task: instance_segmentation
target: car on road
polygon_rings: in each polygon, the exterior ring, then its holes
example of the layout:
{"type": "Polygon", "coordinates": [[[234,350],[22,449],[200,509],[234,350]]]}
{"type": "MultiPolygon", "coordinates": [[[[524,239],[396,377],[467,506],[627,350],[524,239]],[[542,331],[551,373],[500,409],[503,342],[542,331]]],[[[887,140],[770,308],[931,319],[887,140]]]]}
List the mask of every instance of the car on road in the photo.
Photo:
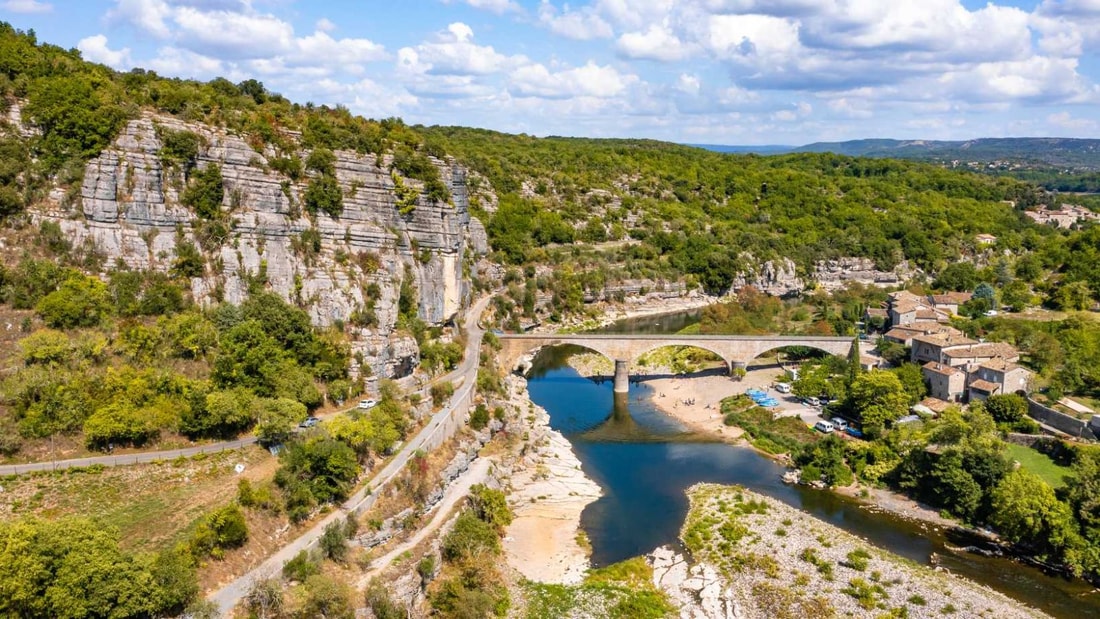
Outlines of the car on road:
{"type": "Polygon", "coordinates": [[[830,421],[835,427],[838,430],[842,432],[846,431],[848,427],[848,422],[840,417],[833,417],[830,421]]]}
{"type": "Polygon", "coordinates": [[[311,428],[317,425],[321,421],[316,417],[311,416],[300,422],[299,427],[306,429],[311,428]]]}
{"type": "Polygon", "coordinates": [[[377,405],[377,401],[373,399],[363,399],[358,404],[358,408],[365,410],[371,409],[377,405]]]}

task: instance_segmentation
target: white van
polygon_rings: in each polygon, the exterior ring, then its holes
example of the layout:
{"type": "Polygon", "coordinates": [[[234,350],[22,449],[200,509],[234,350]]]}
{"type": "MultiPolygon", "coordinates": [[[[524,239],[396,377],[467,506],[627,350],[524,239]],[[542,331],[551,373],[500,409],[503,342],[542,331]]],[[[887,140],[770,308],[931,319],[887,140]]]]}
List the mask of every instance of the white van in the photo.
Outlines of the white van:
{"type": "Polygon", "coordinates": [[[822,420],[815,422],[814,429],[827,434],[835,431],[835,426],[831,422],[822,420]]]}
{"type": "Polygon", "coordinates": [[[790,384],[786,383],[778,383],[775,387],[776,391],[780,393],[786,394],[790,393],[792,388],[790,384]]]}

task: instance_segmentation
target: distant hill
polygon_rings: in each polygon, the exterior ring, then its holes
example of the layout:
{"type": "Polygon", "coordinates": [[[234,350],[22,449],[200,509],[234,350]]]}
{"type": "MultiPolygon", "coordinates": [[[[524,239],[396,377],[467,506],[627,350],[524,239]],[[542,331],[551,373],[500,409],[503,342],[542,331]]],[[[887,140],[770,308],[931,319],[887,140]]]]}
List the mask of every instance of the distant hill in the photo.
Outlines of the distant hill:
{"type": "Polygon", "coordinates": [[[976,163],[986,164],[996,162],[1015,164],[1020,168],[1045,167],[1068,168],[1078,171],[1100,170],[1100,140],[1067,138],[983,138],[973,140],[957,141],[869,139],[840,142],[821,142],[800,146],[693,145],[717,152],[739,153],[776,154],[795,152],[830,152],[842,155],[881,158],[893,158],[952,163],[968,167],[976,163]]]}
{"type": "Polygon", "coordinates": [[[783,154],[793,152],[799,147],[788,145],[725,145],[703,144],[687,144],[691,146],[721,153],[748,154],[757,154],[764,155],[783,154]]]}
{"type": "Polygon", "coordinates": [[[903,140],[873,139],[831,143],[815,143],[796,148],[794,152],[830,152],[852,156],[882,157],[944,161],[957,161],[961,163],[1005,161],[1092,170],[1100,169],[1100,140],[1064,138],[982,138],[964,141],[903,140]]]}

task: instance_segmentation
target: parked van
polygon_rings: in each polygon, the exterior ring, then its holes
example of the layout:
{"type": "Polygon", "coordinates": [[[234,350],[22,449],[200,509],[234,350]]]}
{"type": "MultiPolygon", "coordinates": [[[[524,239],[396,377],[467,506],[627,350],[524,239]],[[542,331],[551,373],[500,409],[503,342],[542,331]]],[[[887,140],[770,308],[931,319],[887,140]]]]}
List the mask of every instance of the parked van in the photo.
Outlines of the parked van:
{"type": "Polygon", "coordinates": [[[838,431],[846,431],[848,427],[848,422],[840,417],[833,417],[830,421],[835,427],[838,431]]]}
{"type": "Polygon", "coordinates": [[[835,431],[835,426],[831,422],[822,420],[815,423],[814,429],[822,432],[827,434],[835,431]]]}
{"type": "Polygon", "coordinates": [[[804,398],[803,401],[806,404],[812,407],[817,407],[821,406],[821,402],[818,397],[809,396],[811,397],[804,398]]]}
{"type": "Polygon", "coordinates": [[[778,383],[775,387],[776,391],[781,392],[779,393],[787,394],[791,392],[791,385],[787,383],[778,383]]]}

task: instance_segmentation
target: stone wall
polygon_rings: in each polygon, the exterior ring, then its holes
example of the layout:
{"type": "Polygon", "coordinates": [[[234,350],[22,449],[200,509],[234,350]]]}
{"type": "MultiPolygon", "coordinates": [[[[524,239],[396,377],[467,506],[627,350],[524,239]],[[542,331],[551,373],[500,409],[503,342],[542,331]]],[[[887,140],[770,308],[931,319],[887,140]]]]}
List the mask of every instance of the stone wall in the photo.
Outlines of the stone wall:
{"type": "Polygon", "coordinates": [[[1100,424],[1095,415],[1091,421],[1085,421],[1043,405],[1028,397],[1028,414],[1041,423],[1051,427],[1070,436],[1090,440],[1100,439],[1100,424]]]}

